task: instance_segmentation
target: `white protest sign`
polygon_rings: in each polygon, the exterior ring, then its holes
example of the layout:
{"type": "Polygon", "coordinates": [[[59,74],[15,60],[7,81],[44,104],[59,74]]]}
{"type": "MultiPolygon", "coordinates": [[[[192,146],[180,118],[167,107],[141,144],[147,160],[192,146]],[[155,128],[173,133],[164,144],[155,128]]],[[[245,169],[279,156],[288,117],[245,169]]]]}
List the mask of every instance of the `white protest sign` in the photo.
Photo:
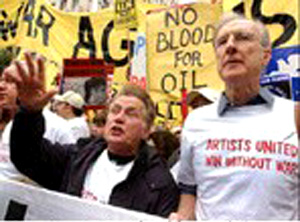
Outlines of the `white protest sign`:
{"type": "Polygon", "coordinates": [[[4,180],[0,180],[0,220],[5,220],[9,219],[14,220],[113,220],[120,221],[118,220],[145,221],[167,221],[160,217],[112,206],[103,204],[93,201],[84,200],[77,197],[48,190],[12,181],[4,180]]]}

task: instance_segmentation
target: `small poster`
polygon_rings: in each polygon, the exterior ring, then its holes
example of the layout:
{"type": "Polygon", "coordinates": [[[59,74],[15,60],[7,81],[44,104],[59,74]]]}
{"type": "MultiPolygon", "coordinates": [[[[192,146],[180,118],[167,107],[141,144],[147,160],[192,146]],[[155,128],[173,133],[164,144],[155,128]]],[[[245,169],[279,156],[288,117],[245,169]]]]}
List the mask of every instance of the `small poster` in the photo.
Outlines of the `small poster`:
{"type": "Polygon", "coordinates": [[[114,7],[115,11],[114,16],[114,26],[116,29],[135,28],[136,28],[138,24],[137,19],[136,4],[135,0],[114,0],[114,7]]]}
{"type": "Polygon", "coordinates": [[[63,74],[63,78],[61,84],[61,88],[64,93],[69,90],[73,90],[81,95],[85,102],[85,107],[89,109],[100,109],[105,107],[107,102],[108,92],[107,75],[113,72],[113,68],[110,64],[105,64],[103,60],[97,59],[65,59],[64,62],[63,74]]]}

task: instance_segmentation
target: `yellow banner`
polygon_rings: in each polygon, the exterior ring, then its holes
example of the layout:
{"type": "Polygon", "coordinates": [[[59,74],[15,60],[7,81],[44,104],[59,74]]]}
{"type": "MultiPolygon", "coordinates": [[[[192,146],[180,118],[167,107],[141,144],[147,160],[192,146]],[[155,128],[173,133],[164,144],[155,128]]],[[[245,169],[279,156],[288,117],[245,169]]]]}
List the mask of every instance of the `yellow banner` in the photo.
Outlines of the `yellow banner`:
{"type": "Polygon", "coordinates": [[[287,47],[293,45],[299,45],[299,1],[297,0],[284,1],[262,0],[244,0],[245,4],[246,14],[249,17],[258,19],[264,23],[269,29],[273,46],[274,47],[278,48],[278,47],[282,48],[287,47]]]}
{"type": "Polygon", "coordinates": [[[238,7],[243,6],[243,0],[222,0],[223,6],[223,11],[225,12],[229,12],[233,10],[233,9],[238,7]]]}
{"type": "Polygon", "coordinates": [[[0,0],[0,47],[4,46],[3,47],[17,44],[17,41],[19,37],[17,34],[21,24],[20,23],[21,11],[22,11],[24,7],[24,3],[23,2],[18,0],[14,0],[10,1],[0,0]]]}
{"type": "Polygon", "coordinates": [[[116,30],[114,26],[114,14],[112,9],[108,9],[95,13],[66,13],[55,8],[43,0],[11,0],[5,2],[1,5],[2,15],[0,22],[4,21],[5,29],[0,29],[0,47],[5,47],[11,45],[15,45],[19,46],[23,49],[28,49],[42,54],[47,60],[48,85],[54,84],[54,79],[57,73],[61,71],[63,58],[67,58],[94,57],[102,59],[115,65],[114,78],[113,80],[115,85],[120,85],[127,81],[126,76],[129,60],[133,53],[129,48],[134,46],[133,40],[137,32],[129,32],[126,30],[116,30]],[[5,35],[8,36],[8,40],[3,39],[5,35]],[[4,13],[7,18],[2,18],[4,13]]]}
{"type": "Polygon", "coordinates": [[[181,121],[181,110],[182,90],[190,91],[204,85],[217,89],[222,89],[223,85],[216,71],[215,63],[215,59],[212,42],[214,31],[214,25],[219,19],[222,13],[222,8],[220,4],[212,4],[200,3],[198,4],[186,5],[179,7],[152,13],[147,16],[147,53],[148,87],[158,107],[158,110],[162,123],[166,118],[173,122],[172,125],[178,125],[181,121]]]}

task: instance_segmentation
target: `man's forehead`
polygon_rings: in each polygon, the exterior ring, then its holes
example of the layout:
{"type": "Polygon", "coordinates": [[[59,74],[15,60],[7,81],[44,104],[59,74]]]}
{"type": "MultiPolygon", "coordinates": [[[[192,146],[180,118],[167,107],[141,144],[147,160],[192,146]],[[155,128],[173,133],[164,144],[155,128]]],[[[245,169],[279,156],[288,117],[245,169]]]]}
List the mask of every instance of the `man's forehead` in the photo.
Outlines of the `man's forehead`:
{"type": "Polygon", "coordinates": [[[235,19],[237,20],[233,20],[226,23],[221,27],[219,31],[218,36],[221,34],[224,34],[237,31],[244,32],[248,32],[259,33],[259,30],[256,23],[254,21],[243,19],[235,19]]]}
{"type": "Polygon", "coordinates": [[[111,106],[117,105],[125,107],[134,107],[139,108],[144,107],[144,105],[142,101],[138,98],[134,96],[120,95],[115,98],[110,105],[111,106]]]}

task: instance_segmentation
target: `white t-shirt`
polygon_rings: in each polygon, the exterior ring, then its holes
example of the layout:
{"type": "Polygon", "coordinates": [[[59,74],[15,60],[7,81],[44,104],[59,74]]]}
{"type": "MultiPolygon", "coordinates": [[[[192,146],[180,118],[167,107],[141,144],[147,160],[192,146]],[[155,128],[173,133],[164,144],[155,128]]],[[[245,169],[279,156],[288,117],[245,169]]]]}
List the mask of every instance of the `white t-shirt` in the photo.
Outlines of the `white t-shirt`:
{"type": "Polygon", "coordinates": [[[275,98],[273,106],[265,104],[229,108],[221,117],[217,112],[218,104],[213,104],[193,111],[186,120],[182,134],[180,165],[178,181],[186,185],[197,185],[196,219],[223,220],[285,220],[298,219],[299,181],[299,148],[294,119],[294,106],[293,102],[280,98],[275,98]]]}
{"type": "MultiPolygon", "coordinates": [[[[69,127],[67,121],[48,110],[44,108],[43,113],[45,119],[46,129],[44,137],[51,141],[52,143],[69,144],[73,144],[77,141],[73,137],[69,127]]],[[[26,177],[17,170],[10,160],[10,151],[9,146],[10,138],[10,134],[12,126],[12,121],[7,124],[4,130],[2,136],[0,143],[0,179],[12,179],[22,181],[26,181],[29,179],[26,177]]]]}
{"type": "Polygon", "coordinates": [[[85,138],[90,137],[90,131],[86,120],[84,116],[80,116],[82,117],[77,117],[70,119],[67,120],[69,126],[71,130],[72,134],[76,141],[80,138],[85,138]]]}
{"type": "Polygon", "coordinates": [[[73,136],[72,131],[72,130],[68,125],[68,121],[54,113],[49,110],[50,109],[45,108],[43,111],[43,115],[45,119],[46,129],[44,136],[44,138],[46,138],[52,142],[53,143],[68,144],[72,144],[76,143],[77,139],[73,136]]]}
{"type": "Polygon", "coordinates": [[[104,150],[97,160],[89,170],[85,179],[84,186],[82,193],[82,198],[94,200],[99,201],[103,203],[108,203],[113,188],[118,184],[126,179],[133,165],[134,160],[133,160],[126,164],[122,165],[118,165],[113,161],[109,160],[108,151],[104,150]]]}

